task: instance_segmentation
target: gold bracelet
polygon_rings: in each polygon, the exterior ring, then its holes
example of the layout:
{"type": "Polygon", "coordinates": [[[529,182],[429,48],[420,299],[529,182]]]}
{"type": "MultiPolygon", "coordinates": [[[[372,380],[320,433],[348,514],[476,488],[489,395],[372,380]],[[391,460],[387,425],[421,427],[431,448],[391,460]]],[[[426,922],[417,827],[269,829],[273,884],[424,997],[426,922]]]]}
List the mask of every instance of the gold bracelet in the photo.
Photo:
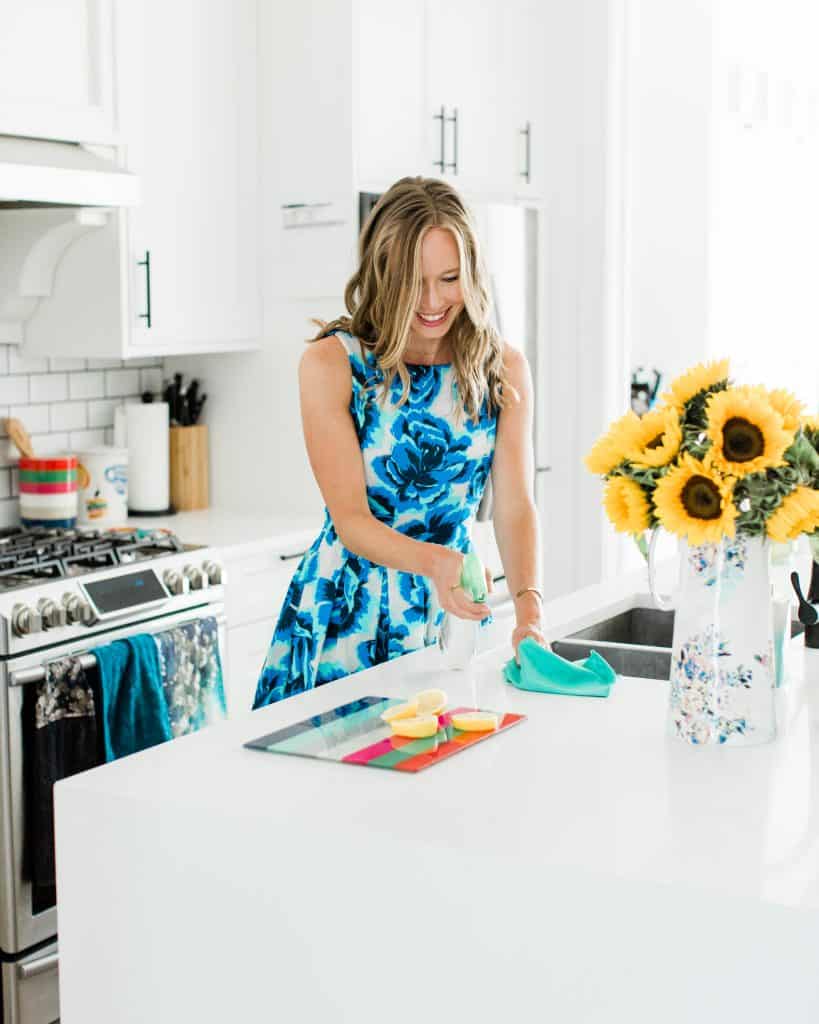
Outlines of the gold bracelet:
{"type": "Polygon", "coordinates": [[[525,594],[525,593],[530,592],[536,594],[539,599],[541,604],[543,604],[544,600],[542,592],[538,588],[534,587],[524,587],[518,591],[515,595],[516,600],[525,594]]]}

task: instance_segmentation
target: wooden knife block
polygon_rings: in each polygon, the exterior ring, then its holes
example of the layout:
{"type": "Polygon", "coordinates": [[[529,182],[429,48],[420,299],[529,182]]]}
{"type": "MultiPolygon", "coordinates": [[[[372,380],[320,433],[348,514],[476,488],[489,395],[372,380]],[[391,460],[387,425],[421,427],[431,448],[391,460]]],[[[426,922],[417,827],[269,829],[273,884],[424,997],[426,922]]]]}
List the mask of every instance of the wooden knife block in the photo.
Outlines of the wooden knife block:
{"type": "Polygon", "coordinates": [[[176,511],[208,508],[209,484],[208,459],[208,429],[206,423],[191,426],[170,428],[170,500],[176,511]]]}

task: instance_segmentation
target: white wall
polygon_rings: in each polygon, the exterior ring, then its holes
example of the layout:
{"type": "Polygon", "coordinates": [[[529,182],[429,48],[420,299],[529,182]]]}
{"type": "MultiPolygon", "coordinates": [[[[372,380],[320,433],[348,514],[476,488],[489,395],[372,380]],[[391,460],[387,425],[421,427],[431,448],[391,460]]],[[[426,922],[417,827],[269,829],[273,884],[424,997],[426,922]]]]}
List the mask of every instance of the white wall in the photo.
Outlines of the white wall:
{"type": "Polygon", "coordinates": [[[742,0],[719,0],[715,21],[711,252],[711,352],[730,355],[735,376],[742,381],[792,388],[814,412],[819,411],[819,187],[819,63],[816,58],[816,40],[819,36],[819,8],[805,0],[767,0],[750,5],[742,0]]]}

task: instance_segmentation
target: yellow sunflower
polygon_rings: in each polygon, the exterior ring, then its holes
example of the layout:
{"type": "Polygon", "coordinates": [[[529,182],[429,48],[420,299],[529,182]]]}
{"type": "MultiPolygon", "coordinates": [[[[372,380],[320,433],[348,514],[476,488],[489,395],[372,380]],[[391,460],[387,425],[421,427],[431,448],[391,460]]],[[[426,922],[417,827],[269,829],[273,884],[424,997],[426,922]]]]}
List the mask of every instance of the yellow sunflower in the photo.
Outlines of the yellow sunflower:
{"type": "Polygon", "coordinates": [[[819,433],[819,416],[803,415],[800,420],[800,424],[804,432],[819,433]]]}
{"type": "Polygon", "coordinates": [[[666,466],[677,455],[682,441],[682,433],[677,412],[672,408],[662,407],[647,413],[640,419],[639,428],[633,444],[627,453],[628,459],[641,468],[666,466]]]}
{"type": "Polygon", "coordinates": [[[679,465],[672,468],[657,484],[653,497],[657,516],[663,526],[672,533],[685,537],[691,545],[718,542],[723,536],[734,537],[737,510],[732,499],[733,485],[687,453],[681,457],[679,465]]]}
{"type": "Polygon", "coordinates": [[[781,543],[796,539],[803,533],[810,534],[819,529],[819,492],[811,488],[800,486],[784,498],[782,502],[769,518],[766,525],[768,536],[776,542],[781,543]]]}
{"type": "Polygon", "coordinates": [[[784,453],[794,440],[794,433],[784,428],[782,415],[774,407],[761,389],[747,386],[733,388],[710,395],[706,408],[708,423],[707,435],[713,443],[707,454],[708,463],[724,474],[740,477],[782,464],[784,453]]]}
{"type": "Polygon", "coordinates": [[[626,453],[632,446],[640,425],[640,419],[633,411],[629,411],[622,417],[613,423],[608,430],[594,445],[584,459],[585,465],[593,474],[607,474],[626,458],[626,453]]]}
{"type": "Polygon", "coordinates": [[[677,378],[672,383],[670,392],[664,393],[662,397],[665,403],[671,406],[681,413],[685,404],[697,394],[710,388],[723,381],[727,381],[729,373],[729,359],[724,359],[703,364],[698,364],[677,378]]]}
{"type": "Polygon", "coordinates": [[[609,479],[605,487],[604,503],[606,511],[616,530],[627,533],[641,533],[647,529],[649,524],[649,502],[643,490],[634,480],[620,476],[614,476],[609,479]]]}
{"type": "Polygon", "coordinates": [[[791,393],[783,388],[766,391],[767,399],[774,408],[783,417],[783,426],[786,431],[794,433],[800,426],[804,405],[791,393]]]}

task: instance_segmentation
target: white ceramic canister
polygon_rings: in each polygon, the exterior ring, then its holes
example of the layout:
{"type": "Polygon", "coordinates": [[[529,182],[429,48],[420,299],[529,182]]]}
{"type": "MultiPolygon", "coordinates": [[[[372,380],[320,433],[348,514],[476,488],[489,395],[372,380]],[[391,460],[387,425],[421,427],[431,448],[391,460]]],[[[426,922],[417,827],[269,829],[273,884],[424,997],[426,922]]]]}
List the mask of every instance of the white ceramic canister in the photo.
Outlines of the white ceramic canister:
{"type": "Polygon", "coordinates": [[[81,525],[109,527],[125,525],[128,513],[128,448],[112,446],[98,446],[78,452],[78,521],[81,525]]]}

